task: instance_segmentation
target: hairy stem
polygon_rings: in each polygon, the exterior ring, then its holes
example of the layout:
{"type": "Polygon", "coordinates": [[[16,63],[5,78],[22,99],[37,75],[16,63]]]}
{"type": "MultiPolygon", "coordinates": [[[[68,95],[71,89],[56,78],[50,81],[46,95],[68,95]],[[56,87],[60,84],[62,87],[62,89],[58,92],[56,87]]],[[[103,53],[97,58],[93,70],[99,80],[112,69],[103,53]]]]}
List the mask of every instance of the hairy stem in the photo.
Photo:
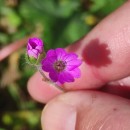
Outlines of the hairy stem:
{"type": "Polygon", "coordinates": [[[37,70],[38,70],[43,77],[45,82],[49,82],[47,83],[51,84],[62,91],[65,92],[65,88],[64,90],[63,88],[59,86],[48,78],[47,77],[44,73],[41,68],[41,66],[36,65],[37,70]]]}

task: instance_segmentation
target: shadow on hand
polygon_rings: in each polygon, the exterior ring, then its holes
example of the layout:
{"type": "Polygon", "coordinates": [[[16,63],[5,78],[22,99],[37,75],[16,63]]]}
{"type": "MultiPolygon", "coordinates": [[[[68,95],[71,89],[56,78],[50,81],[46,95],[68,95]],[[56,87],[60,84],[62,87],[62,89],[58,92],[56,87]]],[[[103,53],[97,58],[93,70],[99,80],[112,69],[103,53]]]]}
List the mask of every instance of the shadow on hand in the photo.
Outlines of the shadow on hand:
{"type": "Polygon", "coordinates": [[[101,42],[97,39],[93,39],[95,40],[91,40],[90,43],[87,44],[83,51],[82,55],[84,59],[85,62],[96,67],[100,67],[107,66],[107,65],[112,63],[111,59],[109,57],[110,53],[110,49],[109,51],[107,44],[103,43],[99,43],[101,42]]]}

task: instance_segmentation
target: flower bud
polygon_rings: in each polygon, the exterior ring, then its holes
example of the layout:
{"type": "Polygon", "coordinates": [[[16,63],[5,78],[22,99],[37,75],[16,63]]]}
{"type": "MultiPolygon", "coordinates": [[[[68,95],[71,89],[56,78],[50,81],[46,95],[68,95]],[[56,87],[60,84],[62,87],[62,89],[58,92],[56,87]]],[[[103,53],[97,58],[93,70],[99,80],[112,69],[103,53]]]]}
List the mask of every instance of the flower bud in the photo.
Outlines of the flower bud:
{"type": "Polygon", "coordinates": [[[36,38],[30,38],[28,41],[27,48],[27,52],[26,59],[29,63],[33,64],[37,64],[37,62],[38,62],[40,57],[42,53],[45,53],[43,52],[44,46],[43,41],[41,39],[34,37],[36,38]]]}
{"type": "Polygon", "coordinates": [[[34,57],[32,58],[38,59],[39,55],[42,54],[44,48],[43,47],[44,45],[42,40],[38,38],[31,38],[28,40],[27,49],[27,55],[30,57],[34,57]]]}

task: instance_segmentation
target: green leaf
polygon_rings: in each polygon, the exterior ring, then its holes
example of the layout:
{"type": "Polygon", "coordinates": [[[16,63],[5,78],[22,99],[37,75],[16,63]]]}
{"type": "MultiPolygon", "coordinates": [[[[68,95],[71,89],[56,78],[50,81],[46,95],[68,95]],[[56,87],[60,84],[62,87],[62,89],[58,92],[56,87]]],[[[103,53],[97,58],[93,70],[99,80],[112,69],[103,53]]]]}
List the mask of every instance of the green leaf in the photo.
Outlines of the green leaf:
{"type": "Polygon", "coordinates": [[[5,130],[7,129],[1,128],[0,129],[1,130],[5,130]]]}
{"type": "Polygon", "coordinates": [[[84,22],[84,21],[81,20],[79,16],[79,18],[77,17],[73,19],[72,20],[67,27],[65,32],[66,38],[67,39],[69,43],[71,43],[81,38],[82,37],[88,32],[89,28],[84,22]]]}
{"type": "Polygon", "coordinates": [[[90,7],[89,7],[91,12],[97,12],[98,11],[106,5],[107,1],[105,0],[91,0],[92,4],[90,7]]]}
{"type": "Polygon", "coordinates": [[[57,2],[54,0],[36,0],[38,1],[33,0],[29,0],[30,5],[32,5],[32,7],[38,10],[39,10],[39,12],[45,13],[52,16],[56,17],[60,17],[65,18],[71,16],[73,12],[77,10],[80,5],[80,2],[78,1],[72,1],[74,0],[66,1],[68,0],[64,1],[66,0],[57,1],[57,2]]]}
{"type": "Polygon", "coordinates": [[[118,7],[123,4],[126,0],[117,0],[119,1],[115,0],[91,0],[92,4],[90,7],[89,6],[91,12],[95,13],[99,12],[105,15],[106,15],[113,11],[118,7]]]}
{"type": "Polygon", "coordinates": [[[107,0],[106,4],[104,6],[100,11],[100,13],[101,11],[104,16],[107,15],[115,10],[125,2],[125,0],[118,0],[118,2],[115,1],[117,0],[107,0]]]}
{"type": "Polygon", "coordinates": [[[9,41],[9,36],[5,33],[0,32],[0,44],[4,45],[8,43],[9,41]]]}
{"type": "Polygon", "coordinates": [[[8,25],[13,27],[16,28],[21,25],[22,22],[20,17],[19,16],[12,8],[6,7],[2,7],[1,9],[1,13],[6,19],[8,23],[8,25]]]}

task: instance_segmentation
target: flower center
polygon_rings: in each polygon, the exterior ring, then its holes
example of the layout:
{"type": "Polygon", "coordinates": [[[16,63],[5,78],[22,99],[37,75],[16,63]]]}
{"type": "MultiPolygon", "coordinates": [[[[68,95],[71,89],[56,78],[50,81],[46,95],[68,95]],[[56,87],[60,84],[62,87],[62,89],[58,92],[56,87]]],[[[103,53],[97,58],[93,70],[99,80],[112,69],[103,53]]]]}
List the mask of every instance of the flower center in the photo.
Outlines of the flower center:
{"type": "Polygon", "coordinates": [[[37,45],[35,42],[32,42],[31,45],[33,49],[35,49],[37,45]]]}
{"type": "Polygon", "coordinates": [[[60,72],[64,70],[66,66],[66,62],[64,61],[57,61],[54,63],[54,67],[57,72],[60,72]]]}

